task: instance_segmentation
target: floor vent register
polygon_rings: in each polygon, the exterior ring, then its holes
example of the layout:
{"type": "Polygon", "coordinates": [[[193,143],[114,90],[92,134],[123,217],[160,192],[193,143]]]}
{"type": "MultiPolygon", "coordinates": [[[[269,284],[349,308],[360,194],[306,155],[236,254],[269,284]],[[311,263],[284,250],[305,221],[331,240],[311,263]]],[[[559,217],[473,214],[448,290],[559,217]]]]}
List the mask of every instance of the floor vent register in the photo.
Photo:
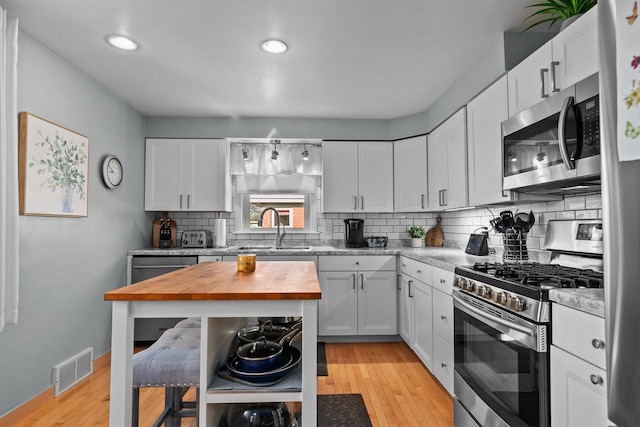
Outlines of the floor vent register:
{"type": "Polygon", "coordinates": [[[88,348],[63,362],[53,367],[54,395],[56,397],[70,388],[88,376],[93,372],[93,348],[88,348]]]}

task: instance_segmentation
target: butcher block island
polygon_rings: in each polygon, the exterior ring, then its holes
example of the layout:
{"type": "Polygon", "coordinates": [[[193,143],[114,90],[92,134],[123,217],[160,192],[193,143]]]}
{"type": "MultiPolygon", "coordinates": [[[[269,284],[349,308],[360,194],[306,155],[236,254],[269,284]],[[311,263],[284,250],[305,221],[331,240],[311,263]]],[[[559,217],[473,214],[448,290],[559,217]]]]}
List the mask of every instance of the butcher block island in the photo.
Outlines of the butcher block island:
{"type": "Polygon", "coordinates": [[[317,381],[316,374],[318,301],[322,296],[314,263],[310,261],[259,261],[253,273],[238,272],[236,262],[209,262],[195,265],[105,293],[104,299],[112,302],[112,353],[110,411],[110,426],[131,426],[133,333],[135,318],[173,317],[177,318],[200,317],[202,321],[201,334],[199,408],[199,427],[218,427],[225,405],[231,403],[278,402],[302,402],[302,425],[314,427],[317,423],[317,381]],[[218,368],[225,365],[236,331],[255,321],[255,317],[278,317],[301,316],[302,322],[301,367],[280,383],[270,386],[239,386],[216,375],[218,368]]]}

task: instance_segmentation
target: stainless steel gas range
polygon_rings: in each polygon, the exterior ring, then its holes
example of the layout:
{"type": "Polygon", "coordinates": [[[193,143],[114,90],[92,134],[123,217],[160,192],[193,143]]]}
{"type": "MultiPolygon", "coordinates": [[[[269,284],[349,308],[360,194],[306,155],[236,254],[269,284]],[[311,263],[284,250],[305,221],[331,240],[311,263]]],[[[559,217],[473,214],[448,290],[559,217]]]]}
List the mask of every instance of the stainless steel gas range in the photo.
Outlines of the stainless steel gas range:
{"type": "Polygon", "coordinates": [[[456,396],[454,413],[455,427],[500,426],[510,427],[531,426],[549,427],[550,423],[550,393],[549,386],[550,372],[548,348],[551,328],[549,290],[556,288],[603,288],[602,239],[602,224],[600,220],[564,221],[549,221],[544,246],[550,253],[550,263],[522,262],[480,263],[467,267],[458,267],[455,271],[453,298],[454,302],[455,342],[454,350],[455,360],[454,391],[456,396]]]}

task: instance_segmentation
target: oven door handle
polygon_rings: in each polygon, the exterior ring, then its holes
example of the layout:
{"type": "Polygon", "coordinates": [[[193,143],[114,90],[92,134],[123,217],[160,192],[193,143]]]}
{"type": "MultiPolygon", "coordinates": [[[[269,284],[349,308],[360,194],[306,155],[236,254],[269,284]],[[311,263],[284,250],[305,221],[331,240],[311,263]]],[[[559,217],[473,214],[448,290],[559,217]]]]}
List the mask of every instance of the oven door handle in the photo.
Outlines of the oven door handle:
{"type": "Polygon", "coordinates": [[[528,328],[524,326],[515,324],[501,318],[489,315],[468,303],[462,299],[455,293],[453,293],[454,304],[469,314],[473,314],[477,318],[481,318],[483,322],[494,328],[506,333],[503,329],[504,327],[508,328],[509,330],[513,330],[534,338],[536,337],[536,328],[528,328]],[[503,328],[499,328],[498,326],[502,326],[503,328]]]}

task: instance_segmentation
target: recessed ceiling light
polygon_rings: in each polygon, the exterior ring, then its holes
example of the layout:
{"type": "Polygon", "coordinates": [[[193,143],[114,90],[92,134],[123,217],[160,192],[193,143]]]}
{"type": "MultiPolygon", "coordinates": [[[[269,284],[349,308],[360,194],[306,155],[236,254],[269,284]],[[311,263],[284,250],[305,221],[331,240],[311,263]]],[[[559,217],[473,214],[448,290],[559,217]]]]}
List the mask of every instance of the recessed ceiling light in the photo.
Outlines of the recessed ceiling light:
{"type": "Polygon", "coordinates": [[[133,51],[138,48],[138,44],[132,40],[126,37],[119,35],[112,35],[107,38],[107,42],[112,46],[116,48],[128,51],[133,51]]]}
{"type": "Polygon", "coordinates": [[[269,39],[262,42],[261,46],[262,50],[268,53],[277,54],[281,54],[287,51],[288,47],[287,44],[280,40],[274,39],[269,39]]]}

